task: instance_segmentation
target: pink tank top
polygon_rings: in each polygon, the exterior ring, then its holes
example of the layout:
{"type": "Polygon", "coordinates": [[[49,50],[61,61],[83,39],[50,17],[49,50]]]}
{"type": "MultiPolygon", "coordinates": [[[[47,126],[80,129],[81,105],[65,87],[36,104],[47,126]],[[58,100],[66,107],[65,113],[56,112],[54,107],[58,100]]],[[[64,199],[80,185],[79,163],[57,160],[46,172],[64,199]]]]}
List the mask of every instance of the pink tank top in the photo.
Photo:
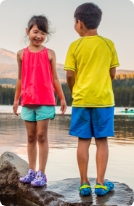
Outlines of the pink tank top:
{"type": "Polygon", "coordinates": [[[24,51],[22,59],[22,75],[21,94],[21,104],[22,106],[27,105],[55,105],[54,89],[52,75],[51,66],[50,61],[48,57],[48,53],[47,48],[43,48],[41,51],[36,53],[32,52],[27,48],[25,48],[24,51]]]}

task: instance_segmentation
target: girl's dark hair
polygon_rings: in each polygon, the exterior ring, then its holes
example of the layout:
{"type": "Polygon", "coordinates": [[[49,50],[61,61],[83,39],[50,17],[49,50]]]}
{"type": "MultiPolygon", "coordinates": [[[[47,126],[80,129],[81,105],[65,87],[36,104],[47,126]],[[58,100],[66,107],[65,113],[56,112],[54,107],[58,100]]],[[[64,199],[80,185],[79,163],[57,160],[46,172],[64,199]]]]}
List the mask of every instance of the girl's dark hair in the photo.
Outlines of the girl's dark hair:
{"type": "Polygon", "coordinates": [[[47,34],[51,34],[49,32],[49,22],[47,18],[43,15],[37,15],[39,16],[34,16],[29,20],[28,25],[28,31],[29,31],[34,27],[32,26],[37,25],[38,29],[42,31],[47,34]]]}
{"type": "Polygon", "coordinates": [[[77,23],[78,20],[82,21],[87,29],[94,29],[98,27],[100,23],[102,16],[102,12],[101,10],[96,4],[92,3],[85,3],[77,7],[74,14],[74,19],[75,17],[77,23]]]}

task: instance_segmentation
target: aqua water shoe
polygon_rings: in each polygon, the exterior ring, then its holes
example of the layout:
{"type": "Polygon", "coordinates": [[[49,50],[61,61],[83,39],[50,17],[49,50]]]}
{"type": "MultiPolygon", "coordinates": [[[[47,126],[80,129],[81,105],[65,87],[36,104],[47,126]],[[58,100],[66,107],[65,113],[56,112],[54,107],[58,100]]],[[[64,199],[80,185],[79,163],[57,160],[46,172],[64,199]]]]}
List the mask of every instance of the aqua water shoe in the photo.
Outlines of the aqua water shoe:
{"type": "Polygon", "coordinates": [[[110,182],[104,182],[104,185],[99,184],[101,183],[96,183],[95,188],[95,194],[98,196],[103,196],[107,194],[109,192],[114,189],[114,183],[110,182]]]}
{"type": "Polygon", "coordinates": [[[85,196],[90,196],[92,191],[91,192],[91,188],[90,184],[86,183],[84,183],[79,187],[80,195],[85,196]]]}

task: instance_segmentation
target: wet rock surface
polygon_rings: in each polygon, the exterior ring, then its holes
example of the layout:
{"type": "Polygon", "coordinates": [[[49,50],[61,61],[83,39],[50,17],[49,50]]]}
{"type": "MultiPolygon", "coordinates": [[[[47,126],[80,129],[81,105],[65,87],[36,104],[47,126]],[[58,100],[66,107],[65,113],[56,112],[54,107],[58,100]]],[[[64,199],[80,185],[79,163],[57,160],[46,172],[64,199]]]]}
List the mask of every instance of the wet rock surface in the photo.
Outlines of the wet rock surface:
{"type": "Polygon", "coordinates": [[[0,206],[40,206],[27,200],[20,197],[14,196],[0,196],[0,200],[1,202],[0,206]]]}
{"type": "MultiPolygon", "coordinates": [[[[88,206],[92,205],[107,206],[113,206],[117,205],[122,206],[131,205],[134,201],[134,194],[132,190],[126,184],[115,182],[115,190],[102,197],[96,197],[93,190],[91,197],[86,197],[82,198],[79,194],[77,189],[79,185],[79,178],[67,179],[63,180],[54,182],[48,182],[48,185],[42,188],[34,188],[29,185],[25,185],[18,182],[18,178],[25,175],[28,170],[28,164],[23,160],[19,157],[13,153],[5,152],[0,158],[0,195],[1,195],[0,199],[3,205],[12,205],[8,204],[9,200],[12,202],[12,200],[16,201],[16,205],[21,206],[23,205],[28,206],[67,206],[88,206]]],[[[94,188],[95,183],[95,179],[91,177],[90,182],[94,188]]]]}

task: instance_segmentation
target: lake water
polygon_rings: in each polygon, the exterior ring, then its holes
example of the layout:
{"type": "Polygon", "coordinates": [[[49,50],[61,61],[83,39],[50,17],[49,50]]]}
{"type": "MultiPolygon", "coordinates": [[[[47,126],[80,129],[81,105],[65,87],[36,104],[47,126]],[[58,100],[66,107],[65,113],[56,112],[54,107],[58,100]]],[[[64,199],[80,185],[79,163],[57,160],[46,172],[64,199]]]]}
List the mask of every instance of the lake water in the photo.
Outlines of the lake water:
{"type": "MultiPolygon", "coordinates": [[[[48,161],[46,174],[49,181],[61,180],[67,178],[72,178],[79,177],[79,175],[76,158],[77,138],[69,136],[68,132],[70,120],[70,116],[71,108],[69,107],[65,116],[59,115],[59,106],[56,109],[57,114],[54,120],[51,121],[49,127],[49,146],[50,148],[48,161]]],[[[109,147],[110,153],[108,165],[106,174],[106,178],[114,181],[126,183],[131,188],[134,190],[134,114],[127,114],[119,115],[122,108],[115,108],[115,138],[109,138],[109,147]]],[[[10,151],[15,153],[25,160],[27,161],[27,137],[25,127],[23,122],[20,117],[16,117],[12,112],[12,106],[0,106],[0,155],[6,151],[10,151]]],[[[96,147],[93,138],[90,150],[89,175],[89,177],[96,177],[96,173],[95,158],[96,147]]],[[[11,204],[7,203],[7,205],[18,206],[14,203],[11,204]]],[[[19,112],[22,110],[19,108],[19,112]]]]}

